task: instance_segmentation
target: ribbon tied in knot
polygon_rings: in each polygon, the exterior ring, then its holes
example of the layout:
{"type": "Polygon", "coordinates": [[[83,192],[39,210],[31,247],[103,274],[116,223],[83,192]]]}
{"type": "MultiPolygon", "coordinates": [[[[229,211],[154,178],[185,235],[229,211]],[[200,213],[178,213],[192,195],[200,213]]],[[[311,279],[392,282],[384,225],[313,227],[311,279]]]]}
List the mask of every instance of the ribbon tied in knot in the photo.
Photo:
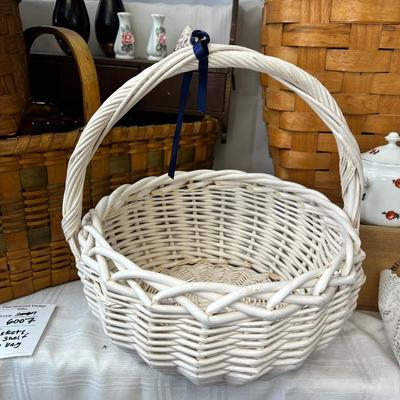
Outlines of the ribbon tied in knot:
{"type": "MultiPolygon", "coordinates": [[[[197,100],[197,105],[198,111],[204,113],[206,108],[207,88],[208,66],[208,58],[209,54],[208,45],[210,38],[206,32],[200,30],[196,30],[192,32],[190,41],[193,47],[193,51],[196,57],[199,61],[198,71],[199,73],[199,78],[197,100]]],[[[175,132],[174,136],[168,175],[173,179],[175,174],[176,165],[181,131],[186,104],[193,72],[189,70],[189,72],[184,73],[182,82],[179,108],[175,132]]]]}

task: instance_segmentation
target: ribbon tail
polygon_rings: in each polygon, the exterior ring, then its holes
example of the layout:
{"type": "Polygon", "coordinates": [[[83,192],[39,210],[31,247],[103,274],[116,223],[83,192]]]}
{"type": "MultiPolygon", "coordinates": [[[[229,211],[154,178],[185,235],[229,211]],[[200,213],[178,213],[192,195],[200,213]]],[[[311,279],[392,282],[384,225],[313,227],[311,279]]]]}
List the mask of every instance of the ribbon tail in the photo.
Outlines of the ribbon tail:
{"type": "Polygon", "coordinates": [[[202,59],[199,62],[199,81],[197,101],[198,106],[198,110],[203,113],[204,113],[206,108],[207,94],[207,90],[208,70],[208,59],[207,57],[202,59]]]}
{"type": "Polygon", "coordinates": [[[182,81],[180,100],[178,115],[177,120],[176,127],[174,135],[170,161],[168,175],[171,179],[175,179],[174,178],[176,167],[179,145],[180,138],[182,125],[183,121],[184,113],[189,93],[190,83],[193,75],[192,71],[184,73],[182,81]]]}

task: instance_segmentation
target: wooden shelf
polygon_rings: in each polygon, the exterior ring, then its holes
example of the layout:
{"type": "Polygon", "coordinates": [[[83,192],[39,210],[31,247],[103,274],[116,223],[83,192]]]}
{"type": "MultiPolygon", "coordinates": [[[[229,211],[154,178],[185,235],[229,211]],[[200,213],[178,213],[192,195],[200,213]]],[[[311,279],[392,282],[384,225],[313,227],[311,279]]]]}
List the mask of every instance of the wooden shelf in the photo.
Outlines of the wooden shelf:
{"type": "MultiPolygon", "coordinates": [[[[55,55],[32,54],[30,57],[31,91],[35,100],[50,102],[71,107],[71,105],[80,105],[82,101],[78,72],[71,56],[55,55]]],[[[94,59],[99,80],[101,99],[103,101],[128,80],[137,75],[143,70],[154,63],[147,60],[122,60],[103,57],[95,57],[94,59]]],[[[208,90],[206,114],[217,118],[220,122],[221,129],[225,130],[228,113],[232,74],[231,69],[210,69],[208,79],[208,90]]],[[[181,82],[181,76],[176,76],[164,81],[150,93],[143,98],[135,107],[135,111],[140,111],[162,113],[177,113],[179,102],[181,82]]],[[[196,71],[192,80],[185,115],[201,115],[197,110],[197,93],[198,75],[196,71]]]]}

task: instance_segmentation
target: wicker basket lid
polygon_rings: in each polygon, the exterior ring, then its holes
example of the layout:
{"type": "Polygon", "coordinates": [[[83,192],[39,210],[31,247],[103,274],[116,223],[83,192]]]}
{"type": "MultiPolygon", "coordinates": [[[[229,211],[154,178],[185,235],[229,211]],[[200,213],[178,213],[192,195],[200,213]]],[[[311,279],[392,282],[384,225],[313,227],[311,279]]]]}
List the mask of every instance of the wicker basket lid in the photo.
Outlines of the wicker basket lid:
{"type": "Polygon", "coordinates": [[[373,148],[367,152],[361,154],[362,161],[367,161],[384,164],[396,165],[400,165],[400,147],[396,144],[400,139],[400,135],[396,132],[391,132],[384,138],[387,140],[388,144],[373,148]]]}

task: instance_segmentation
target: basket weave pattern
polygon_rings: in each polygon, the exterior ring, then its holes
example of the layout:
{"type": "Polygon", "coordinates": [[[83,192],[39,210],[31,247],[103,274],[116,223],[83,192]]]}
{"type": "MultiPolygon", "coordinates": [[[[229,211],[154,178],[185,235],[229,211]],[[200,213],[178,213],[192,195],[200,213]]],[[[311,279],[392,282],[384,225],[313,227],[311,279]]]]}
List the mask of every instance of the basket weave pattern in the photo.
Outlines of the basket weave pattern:
{"type": "Polygon", "coordinates": [[[26,51],[24,41],[17,0],[2,0],[0,6],[0,136],[6,136],[15,135],[18,129],[25,108],[29,97],[28,76],[26,51]]]}
{"type": "MultiPolygon", "coordinates": [[[[77,130],[69,133],[47,134],[35,136],[21,136],[13,140],[0,140],[0,302],[26,295],[43,288],[77,279],[75,261],[65,240],[61,227],[61,207],[64,190],[68,159],[81,132],[77,130]]],[[[88,210],[103,197],[122,184],[133,182],[145,176],[163,173],[167,170],[175,127],[176,126],[172,124],[138,127],[115,127],[95,155],[85,177],[84,209],[88,210]]],[[[182,152],[178,161],[179,167],[189,170],[195,168],[206,168],[212,165],[212,149],[218,129],[216,120],[210,118],[202,121],[183,124],[182,152]]]]}
{"type": "Polygon", "coordinates": [[[268,373],[274,374],[298,367],[313,350],[322,348],[335,336],[355,307],[360,286],[365,278],[360,265],[364,257],[358,236],[360,198],[363,184],[359,149],[337,105],[327,90],[314,78],[292,64],[237,46],[211,45],[209,61],[210,68],[229,67],[248,68],[269,74],[298,93],[333,131],[338,142],[344,210],[340,209],[320,193],[266,174],[249,174],[237,171],[216,171],[202,170],[178,173],[173,181],[165,175],[145,178],[132,185],[123,185],[103,199],[81,219],[84,174],[92,156],[112,125],[150,90],[165,79],[198,67],[192,48],[181,49],[127,82],[102,105],[86,126],[69,161],[63,207],[63,230],[74,254],[89,305],[102,322],[106,334],[119,346],[136,350],[148,364],[165,371],[178,371],[197,384],[206,384],[223,381],[233,384],[243,384],[268,373]]]}
{"type": "MultiPolygon", "coordinates": [[[[265,0],[261,39],[264,54],[279,57],[297,65],[319,79],[332,94],[341,108],[362,152],[385,143],[384,136],[391,131],[400,129],[400,0],[386,0],[379,2],[371,0],[265,0]]],[[[341,202],[337,147],[327,126],[318,119],[308,105],[276,81],[264,75],[261,80],[264,87],[265,109],[264,118],[268,125],[268,135],[270,154],[273,160],[276,176],[300,183],[325,193],[332,201],[341,202]]]]}

